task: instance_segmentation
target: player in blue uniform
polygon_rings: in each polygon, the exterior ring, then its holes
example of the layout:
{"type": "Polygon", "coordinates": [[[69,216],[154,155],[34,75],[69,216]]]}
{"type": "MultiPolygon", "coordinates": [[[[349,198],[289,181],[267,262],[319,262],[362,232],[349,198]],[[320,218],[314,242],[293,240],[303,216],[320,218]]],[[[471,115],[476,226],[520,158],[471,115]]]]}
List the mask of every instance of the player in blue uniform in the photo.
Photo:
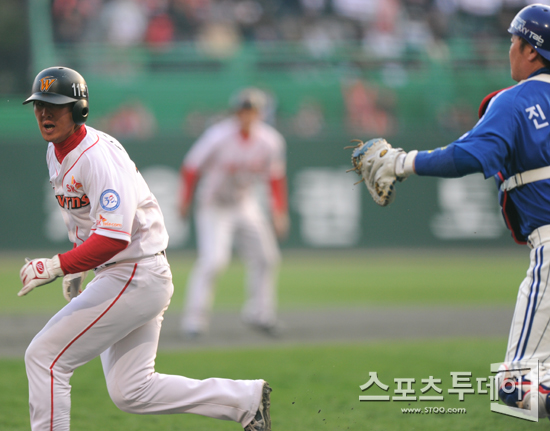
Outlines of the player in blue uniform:
{"type": "MultiPolygon", "coordinates": [[[[361,173],[368,187],[378,186],[386,181],[388,201],[376,202],[384,206],[391,202],[393,188],[391,179],[403,179],[414,173],[422,176],[457,177],[480,172],[487,178],[495,177],[499,191],[499,197],[506,223],[516,242],[529,245],[531,263],[526,277],[520,286],[504,363],[512,369],[517,369],[517,365],[538,360],[540,380],[538,389],[539,417],[547,417],[550,413],[550,260],[550,6],[535,4],[523,8],[515,17],[508,30],[512,34],[509,54],[512,79],[519,84],[489,95],[480,106],[480,119],[473,129],[448,146],[431,151],[413,151],[406,153],[399,149],[381,147],[372,157],[368,150],[369,144],[358,146],[353,155],[357,170],[361,173]]],[[[527,408],[534,404],[537,388],[526,385],[522,390],[531,389],[529,393],[520,395],[519,383],[505,379],[499,391],[500,398],[509,406],[527,408]]],[[[380,140],[373,140],[369,147],[374,148],[380,140]]]]}
{"type": "MultiPolygon", "coordinates": [[[[512,34],[510,52],[511,76],[518,84],[494,95],[481,110],[483,114],[475,127],[449,146],[431,152],[425,151],[419,152],[414,160],[414,170],[419,175],[447,177],[457,177],[476,172],[482,172],[486,178],[494,176],[499,187],[499,198],[506,222],[516,242],[530,245],[531,265],[520,287],[509,338],[505,361],[509,366],[524,361],[540,360],[541,365],[540,384],[541,399],[550,411],[550,402],[545,392],[550,386],[550,293],[546,295],[549,280],[550,260],[550,173],[533,170],[550,166],[550,29],[550,7],[542,5],[531,5],[519,12],[508,30],[512,34]],[[534,182],[521,185],[521,176],[530,171],[534,182]],[[520,184],[514,188],[514,181],[520,184]]],[[[512,406],[522,405],[518,391],[512,391],[502,388],[500,394],[503,401],[512,406]]]]}

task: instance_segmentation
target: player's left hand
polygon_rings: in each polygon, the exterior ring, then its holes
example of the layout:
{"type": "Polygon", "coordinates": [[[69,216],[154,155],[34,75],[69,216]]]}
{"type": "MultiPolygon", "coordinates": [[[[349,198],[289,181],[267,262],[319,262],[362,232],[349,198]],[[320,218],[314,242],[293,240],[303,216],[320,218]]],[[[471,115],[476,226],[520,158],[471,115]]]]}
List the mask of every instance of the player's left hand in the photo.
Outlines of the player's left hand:
{"type": "Polygon", "coordinates": [[[181,203],[178,208],[179,210],[180,216],[184,219],[188,218],[190,214],[191,203],[181,203]]]}
{"type": "Polygon", "coordinates": [[[345,148],[353,148],[352,159],[353,168],[347,171],[354,171],[361,177],[365,184],[374,201],[379,205],[386,206],[393,202],[395,198],[394,184],[398,181],[403,181],[410,174],[409,170],[404,170],[403,167],[407,153],[400,148],[393,148],[385,139],[377,138],[364,143],[361,141],[355,140],[359,145],[345,148]]]}
{"type": "Polygon", "coordinates": [[[52,259],[44,258],[35,259],[31,260],[27,258],[25,259],[26,263],[22,268],[20,272],[20,277],[23,287],[18,293],[18,296],[24,296],[36,287],[53,282],[57,278],[64,275],[60,265],[60,261],[58,255],[55,255],[52,259]]]}

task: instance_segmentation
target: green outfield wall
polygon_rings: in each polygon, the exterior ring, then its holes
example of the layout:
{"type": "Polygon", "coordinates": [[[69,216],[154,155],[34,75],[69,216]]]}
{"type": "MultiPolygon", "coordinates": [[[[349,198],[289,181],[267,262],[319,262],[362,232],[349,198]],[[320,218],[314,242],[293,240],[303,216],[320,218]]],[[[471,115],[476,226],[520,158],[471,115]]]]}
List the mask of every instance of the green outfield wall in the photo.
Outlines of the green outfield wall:
{"type": "MultiPolygon", "coordinates": [[[[272,98],[267,118],[286,136],[287,147],[291,233],[283,245],[289,248],[308,248],[444,246],[515,246],[501,220],[493,180],[476,175],[460,179],[411,178],[397,186],[397,199],[389,208],[379,208],[372,202],[364,185],[352,185],[359,178],[345,171],[350,165],[350,152],[343,149],[352,138],[367,139],[382,136],[406,150],[435,148],[452,142],[476,124],[478,103],[487,93],[513,84],[508,73],[507,45],[496,41],[493,49],[483,53],[467,41],[455,41],[443,50],[427,53],[411,52],[397,58],[377,58],[357,46],[346,45],[323,55],[315,55],[296,45],[244,46],[230,53],[214,53],[191,46],[179,46],[160,52],[138,49],[117,50],[104,47],[57,47],[49,63],[42,59],[34,68],[39,69],[57,64],[76,68],[86,77],[89,87],[91,112],[89,124],[111,133],[123,143],[159,199],[166,219],[172,248],[194,248],[193,224],[178,218],[176,211],[179,166],[186,152],[205,127],[228,113],[228,100],[240,87],[254,85],[266,90],[272,98]]],[[[0,102],[0,203],[3,215],[0,230],[0,249],[46,248],[69,246],[49,185],[45,159],[46,144],[41,140],[30,106],[22,106],[23,94],[4,97],[0,102]]]]}

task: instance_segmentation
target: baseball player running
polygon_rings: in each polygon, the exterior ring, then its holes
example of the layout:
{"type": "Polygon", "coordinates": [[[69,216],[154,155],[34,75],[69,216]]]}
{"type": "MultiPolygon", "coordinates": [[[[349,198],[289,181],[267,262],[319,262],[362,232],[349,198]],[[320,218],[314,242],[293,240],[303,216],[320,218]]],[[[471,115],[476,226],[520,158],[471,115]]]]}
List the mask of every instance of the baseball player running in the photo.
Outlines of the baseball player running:
{"type": "Polygon", "coordinates": [[[193,338],[207,331],[214,297],[215,278],[230,260],[232,247],[235,241],[247,266],[247,300],[242,311],[242,321],[273,336],[277,333],[275,272],[279,259],[279,252],[274,233],[281,238],[285,236],[289,226],[287,208],[285,140],[273,127],[260,120],[266,101],[266,95],[256,88],[245,88],[232,102],[234,115],[208,128],[186,155],[181,169],[182,191],[180,211],[182,216],[187,217],[192,201],[195,187],[200,177],[195,216],[198,257],[188,281],[186,301],[182,323],[183,332],[193,338]],[[271,190],[272,218],[272,227],[263,213],[255,185],[268,182],[271,190]]]}
{"type": "Polygon", "coordinates": [[[26,351],[25,360],[29,384],[30,418],[32,431],[61,431],[70,429],[70,379],[75,369],[100,355],[109,393],[114,403],[123,411],[140,414],[160,414],[191,413],[238,422],[248,431],[270,430],[269,400],[270,386],[263,380],[194,379],[156,373],[154,366],[163,314],[169,304],[173,289],[171,271],[164,252],[168,239],[159,205],[135,165],[119,142],[107,134],[84,125],[88,115],[88,88],[82,76],[74,70],[62,67],[52,67],[39,72],[33,83],[32,94],[24,103],[32,102],[41,135],[48,143],[47,160],[51,184],[74,247],[71,251],[46,258],[28,260],[19,273],[23,286],[18,295],[23,296],[35,288],[64,276],[63,293],[70,302],[56,314],[34,338],[26,351]],[[93,270],[96,275],[80,295],[74,287],[84,271],[93,270]]]}
{"type": "Polygon", "coordinates": [[[441,177],[459,177],[481,171],[486,178],[494,177],[499,187],[499,196],[505,221],[516,241],[530,247],[530,266],[520,287],[510,332],[505,362],[509,370],[516,370],[529,361],[540,361],[540,387],[529,388],[531,373],[526,376],[526,383],[521,384],[514,380],[505,380],[498,394],[506,404],[515,407],[531,408],[537,400],[540,418],[550,414],[550,291],[549,287],[550,265],[550,140],[550,7],[539,4],[524,7],[514,18],[508,30],[512,34],[509,56],[512,77],[518,84],[485,97],[480,109],[480,119],[473,129],[448,146],[431,151],[411,151],[407,153],[400,149],[392,148],[384,139],[374,139],[357,147],[352,156],[355,169],[362,177],[375,201],[383,206],[390,204],[395,197],[395,180],[402,181],[412,174],[441,177]],[[532,390],[525,394],[520,391],[521,386],[532,390]]]}

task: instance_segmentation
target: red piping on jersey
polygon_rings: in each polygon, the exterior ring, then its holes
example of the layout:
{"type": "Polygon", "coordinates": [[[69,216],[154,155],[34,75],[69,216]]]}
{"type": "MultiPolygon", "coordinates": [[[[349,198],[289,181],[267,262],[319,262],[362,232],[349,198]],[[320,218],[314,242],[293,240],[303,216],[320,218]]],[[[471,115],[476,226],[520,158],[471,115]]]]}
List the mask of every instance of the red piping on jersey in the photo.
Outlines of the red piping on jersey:
{"type": "MultiPolygon", "coordinates": [[[[75,234],[76,238],[83,242],[85,241],[85,240],[79,237],[78,234],[78,226],[76,226],[76,229],[75,234]]],[[[77,246],[75,242],[73,249],[74,248],[77,246]]]]}
{"type": "Polygon", "coordinates": [[[98,322],[114,305],[120,298],[127,288],[131,282],[134,276],[137,269],[138,264],[136,263],[134,267],[133,271],[128,281],[121,291],[114,300],[96,319],[70,342],[59,354],[52,363],[50,367],[51,387],[51,412],[50,427],[50,431],[53,431],[54,405],[54,378],[53,369],[56,363],[67,350],[82,336],[98,322]]]}
{"type": "Polygon", "coordinates": [[[99,140],[99,136],[98,136],[96,141],[89,147],[85,149],[82,153],[77,159],[74,163],[67,171],[64,175],[62,181],[63,184],[64,180],[64,179],[69,172],[76,164],[79,160],[84,154],[87,151],[97,144],[99,140]]]}
{"type": "Polygon", "coordinates": [[[118,230],[109,228],[98,227],[96,230],[105,230],[109,231],[118,232],[125,234],[129,236],[131,236],[132,235],[128,232],[118,230]]]}

